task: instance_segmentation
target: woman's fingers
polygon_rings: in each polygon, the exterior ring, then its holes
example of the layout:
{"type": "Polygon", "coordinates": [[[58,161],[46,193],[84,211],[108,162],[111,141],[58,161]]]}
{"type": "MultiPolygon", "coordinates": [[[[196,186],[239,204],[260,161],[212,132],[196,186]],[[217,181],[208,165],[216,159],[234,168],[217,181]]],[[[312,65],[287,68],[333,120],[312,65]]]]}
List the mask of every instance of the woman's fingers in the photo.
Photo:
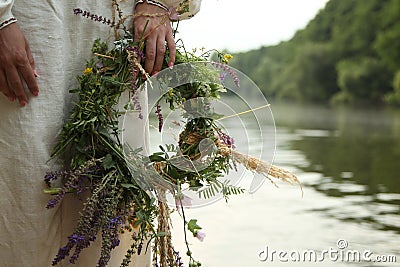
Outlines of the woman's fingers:
{"type": "Polygon", "coordinates": [[[145,55],[145,65],[144,67],[146,72],[152,74],[155,61],[156,57],[157,40],[151,36],[146,40],[146,45],[145,50],[146,48],[145,55]]]}
{"type": "Polygon", "coordinates": [[[17,99],[22,107],[23,106],[27,105],[29,99],[25,86],[31,91],[34,96],[38,95],[39,89],[35,77],[34,62],[27,40],[18,26],[17,23],[13,23],[0,30],[0,91],[8,97],[10,101],[17,99]]]}
{"type": "Polygon", "coordinates": [[[0,90],[11,102],[15,101],[15,97],[16,98],[14,94],[10,89],[7,82],[5,73],[2,71],[0,71],[0,90]]]}
{"type": "Polygon", "coordinates": [[[144,37],[146,43],[145,48],[145,64],[144,68],[147,73],[154,75],[162,69],[166,52],[166,47],[168,47],[170,60],[169,59],[168,66],[172,66],[174,64],[176,53],[176,47],[172,32],[172,28],[168,18],[168,13],[163,9],[157,6],[146,3],[141,3],[136,6],[135,12],[139,15],[134,20],[134,40],[137,41],[144,37]],[[159,14],[155,16],[147,15],[147,14],[159,14]]]}
{"type": "MultiPolygon", "coordinates": [[[[145,69],[147,73],[154,75],[162,69],[166,52],[166,44],[168,47],[170,60],[168,66],[172,66],[175,60],[176,52],[176,48],[174,39],[170,30],[168,29],[164,29],[159,31],[156,29],[153,34],[147,37],[146,43],[145,54],[145,69]]],[[[165,28],[165,26],[161,27],[165,28]]]]}
{"type": "Polygon", "coordinates": [[[11,68],[7,70],[6,71],[6,77],[7,75],[8,82],[14,92],[15,95],[21,106],[26,106],[28,102],[28,97],[23,87],[23,85],[19,74],[16,68],[11,68]]]}
{"type": "Polygon", "coordinates": [[[19,67],[18,70],[23,79],[26,83],[28,88],[33,95],[36,96],[37,96],[39,91],[35,76],[34,71],[30,65],[25,65],[19,67]]]}
{"type": "Polygon", "coordinates": [[[166,50],[165,43],[165,37],[166,36],[162,35],[157,39],[156,56],[155,61],[152,73],[153,75],[159,72],[162,68],[164,60],[166,50]]]}
{"type": "Polygon", "coordinates": [[[176,46],[175,41],[173,37],[172,32],[169,34],[168,34],[166,39],[169,52],[169,59],[168,66],[171,67],[174,65],[176,56],[176,46]]]}
{"type": "Polygon", "coordinates": [[[157,28],[153,33],[148,36],[146,40],[145,53],[145,65],[144,67],[146,72],[153,75],[160,71],[162,68],[166,51],[165,43],[166,35],[164,31],[157,31],[157,28]]]}
{"type": "MultiPolygon", "coordinates": [[[[37,74],[35,70],[34,59],[31,52],[30,47],[25,37],[25,47],[27,58],[30,66],[30,70],[29,68],[23,68],[25,69],[20,71],[27,84],[30,91],[34,96],[38,96],[39,92],[39,88],[36,80],[37,74]]],[[[27,67],[27,65],[24,66],[27,67]]]]}

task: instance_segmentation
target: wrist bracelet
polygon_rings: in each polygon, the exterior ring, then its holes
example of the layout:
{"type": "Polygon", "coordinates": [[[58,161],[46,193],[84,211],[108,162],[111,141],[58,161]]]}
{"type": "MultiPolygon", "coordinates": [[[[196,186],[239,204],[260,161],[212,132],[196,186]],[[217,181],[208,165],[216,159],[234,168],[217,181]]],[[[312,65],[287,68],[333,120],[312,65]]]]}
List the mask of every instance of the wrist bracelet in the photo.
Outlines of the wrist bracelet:
{"type": "Polygon", "coordinates": [[[17,22],[17,19],[13,17],[10,18],[6,20],[1,23],[0,24],[0,30],[5,27],[15,22],[17,22]]]}
{"type": "Polygon", "coordinates": [[[146,2],[148,4],[154,5],[159,7],[167,11],[168,11],[168,7],[164,5],[164,4],[154,0],[136,0],[135,3],[135,8],[136,6],[136,5],[142,3],[146,2]]]}
{"type": "Polygon", "coordinates": [[[165,17],[169,19],[171,21],[178,21],[179,19],[179,15],[177,12],[174,8],[169,8],[168,12],[162,13],[154,13],[138,12],[134,13],[133,17],[147,17],[151,18],[160,17],[165,17]]]}
{"type": "Polygon", "coordinates": [[[157,17],[161,17],[169,15],[166,13],[147,13],[141,12],[137,12],[132,16],[137,17],[153,17],[151,18],[157,17]]]}

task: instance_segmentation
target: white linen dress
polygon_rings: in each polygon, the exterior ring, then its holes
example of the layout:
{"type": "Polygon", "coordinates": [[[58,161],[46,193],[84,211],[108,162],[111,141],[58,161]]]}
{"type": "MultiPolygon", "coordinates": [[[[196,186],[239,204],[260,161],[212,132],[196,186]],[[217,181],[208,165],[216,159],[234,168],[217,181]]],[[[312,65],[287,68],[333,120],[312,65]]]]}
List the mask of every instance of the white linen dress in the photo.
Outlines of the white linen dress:
{"type": "MultiPolygon", "coordinates": [[[[51,196],[42,193],[45,186],[43,179],[46,172],[57,168],[54,162],[47,162],[57,135],[69,114],[72,96],[67,92],[76,85],[76,75],[81,74],[85,67],[85,60],[90,57],[90,49],[94,39],[101,37],[105,39],[113,35],[109,27],[75,15],[72,10],[77,7],[111,18],[111,0],[105,0],[0,0],[0,24],[12,17],[16,18],[29,43],[39,75],[38,80],[40,92],[38,97],[31,97],[28,105],[22,108],[17,101],[11,104],[5,96],[0,95],[0,267],[49,267],[60,247],[66,244],[68,235],[72,233],[73,229],[76,224],[79,202],[72,198],[64,199],[63,204],[49,210],[44,207],[51,196]]],[[[100,253],[100,242],[98,242],[82,253],[77,264],[72,265],[65,261],[57,266],[95,267],[100,253]]],[[[125,237],[114,253],[109,266],[114,267],[119,266],[126,251],[129,247],[129,236],[125,237]]],[[[132,266],[150,266],[150,258],[148,254],[134,258],[132,266]]],[[[139,147],[145,145],[147,137],[136,134],[129,141],[132,147],[139,147]]],[[[143,121],[132,115],[129,122],[131,130],[143,128],[143,121]]],[[[133,13],[134,0],[120,1],[125,14],[133,13]]],[[[196,13],[200,7],[200,1],[191,1],[190,16],[196,13]]],[[[167,0],[161,1],[167,7],[178,5],[180,1],[167,0]]],[[[142,99],[147,99],[143,94],[142,99]]]]}

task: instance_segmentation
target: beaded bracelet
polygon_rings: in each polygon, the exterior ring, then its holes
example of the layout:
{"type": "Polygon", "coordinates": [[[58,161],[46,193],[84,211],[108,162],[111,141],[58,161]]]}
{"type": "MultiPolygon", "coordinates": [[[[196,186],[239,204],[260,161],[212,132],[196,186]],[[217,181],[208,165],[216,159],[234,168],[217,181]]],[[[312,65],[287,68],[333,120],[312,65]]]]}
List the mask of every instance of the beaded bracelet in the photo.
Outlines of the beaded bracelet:
{"type": "Polygon", "coordinates": [[[167,11],[169,12],[161,13],[150,13],[140,12],[134,13],[133,17],[148,17],[152,18],[159,17],[166,17],[170,19],[168,20],[175,21],[179,20],[179,15],[175,9],[173,8],[171,8],[167,11]]]}
{"type": "Polygon", "coordinates": [[[1,29],[15,22],[17,22],[17,19],[13,17],[9,18],[9,19],[4,21],[1,23],[0,24],[0,29],[1,29]]]}
{"type": "Polygon", "coordinates": [[[137,4],[146,2],[146,3],[157,6],[164,9],[164,10],[168,11],[168,7],[164,5],[164,4],[157,1],[151,0],[136,0],[135,3],[135,8],[137,4]]]}
{"type": "Polygon", "coordinates": [[[161,17],[169,15],[166,13],[148,13],[140,12],[136,12],[135,14],[134,12],[134,17],[161,17]]]}

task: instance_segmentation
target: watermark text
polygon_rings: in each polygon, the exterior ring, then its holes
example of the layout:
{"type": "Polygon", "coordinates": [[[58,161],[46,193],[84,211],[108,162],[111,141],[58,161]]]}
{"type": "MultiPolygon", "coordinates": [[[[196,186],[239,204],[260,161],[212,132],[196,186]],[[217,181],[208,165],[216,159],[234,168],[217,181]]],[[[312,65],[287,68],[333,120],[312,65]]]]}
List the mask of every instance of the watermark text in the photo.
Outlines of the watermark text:
{"type": "Polygon", "coordinates": [[[397,256],[388,254],[386,255],[376,254],[370,250],[358,250],[348,249],[349,243],[344,239],[339,239],[336,244],[336,247],[331,247],[322,251],[309,249],[305,250],[276,250],[272,249],[268,246],[265,246],[264,249],[259,251],[258,255],[258,259],[263,262],[324,262],[328,261],[333,262],[354,262],[397,263],[397,256]]]}

